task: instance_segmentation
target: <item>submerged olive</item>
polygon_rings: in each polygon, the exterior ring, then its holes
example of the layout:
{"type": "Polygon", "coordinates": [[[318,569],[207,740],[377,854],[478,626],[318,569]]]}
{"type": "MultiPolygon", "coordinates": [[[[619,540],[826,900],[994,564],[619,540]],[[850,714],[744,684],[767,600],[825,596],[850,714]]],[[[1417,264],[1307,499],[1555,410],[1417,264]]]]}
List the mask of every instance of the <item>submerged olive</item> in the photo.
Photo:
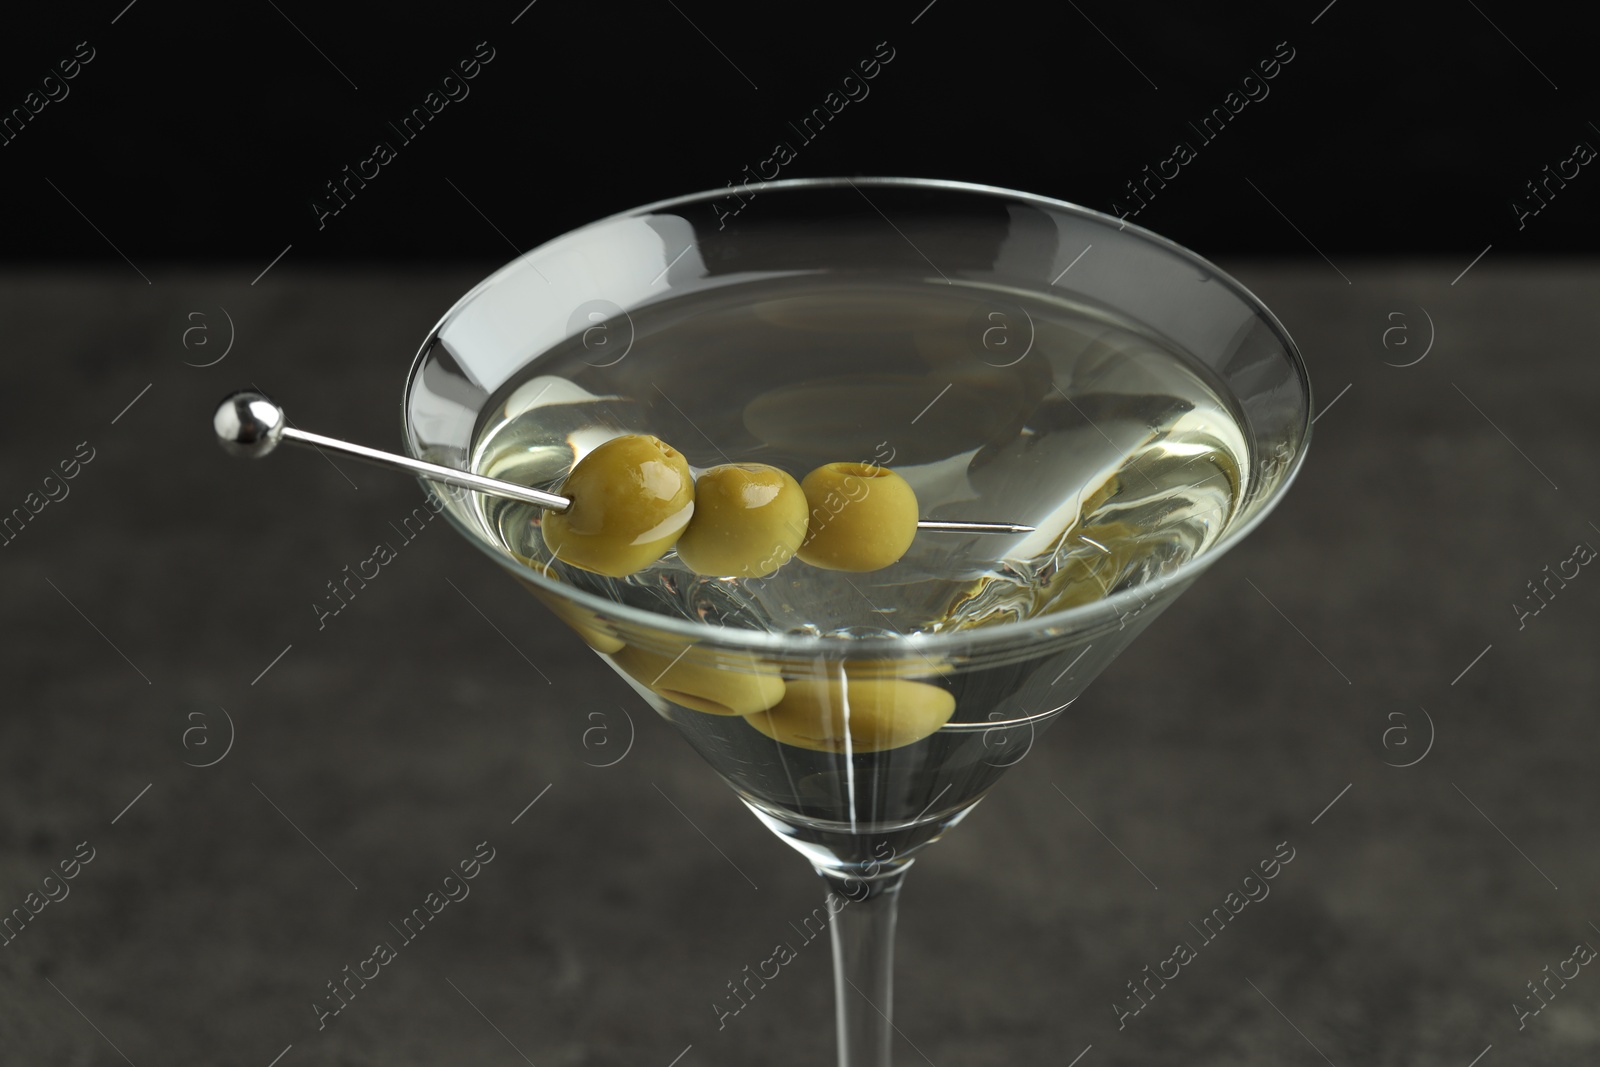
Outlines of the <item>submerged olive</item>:
{"type": "Polygon", "coordinates": [[[747,665],[735,663],[726,668],[697,660],[691,649],[672,656],[627,646],[610,657],[620,669],[661,697],[694,710],[717,715],[747,715],[764,711],[780,701],[785,691],[785,682],[776,672],[751,658],[747,665]]]}
{"type": "Polygon", "coordinates": [[[748,716],[746,722],[763,734],[785,744],[812,750],[830,752],[871,752],[907,746],[936,732],[949,720],[955,709],[954,695],[937,685],[897,678],[846,676],[842,678],[791,680],[782,698],[768,711],[748,716]]]}
{"type": "Polygon", "coordinates": [[[810,509],[807,536],[797,554],[804,562],[823,569],[859,572],[877,570],[897,562],[911,546],[917,529],[918,505],[914,491],[904,478],[889,469],[862,463],[829,463],[814,470],[800,483],[810,509]]]}
{"type": "Polygon", "coordinates": [[[771,574],[794,556],[807,532],[807,502],[799,484],[787,473],[770,465],[737,463],[714,467],[700,475],[695,485],[694,514],[675,546],[680,559],[698,575],[755,578],[771,574]]]}
{"type": "MultiPolygon", "coordinates": [[[[563,598],[558,594],[550,592],[525,579],[519,578],[522,583],[559,619],[569,627],[592,648],[601,653],[611,653],[623,648],[624,642],[613,633],[606,629],[599,616],[563,598]]],[[[545,577],[554,580],[560,580],[546,569],[545,577]]]]}
{"type": "Polygon", "coordinates": [[[547,514],[542,522],[544,540],[559,562],[611,577],[624,577],[651,565],[673,546],[692,516],[694,487],[687,462],[679,452],[650,435],[623,435],[606,442],[583,457],[567,477],[560,492],[573,501],[567,512],[547,514]]]}
{"type": "Polygon", "coordinates": [[[866,678],[907,678],[912,679],[950,676],[956,672],[957,666],[948,657],[923,654],[914,654],[892,658],[849,660],[845,662],[846,672],[852,680],[866,678]]]}

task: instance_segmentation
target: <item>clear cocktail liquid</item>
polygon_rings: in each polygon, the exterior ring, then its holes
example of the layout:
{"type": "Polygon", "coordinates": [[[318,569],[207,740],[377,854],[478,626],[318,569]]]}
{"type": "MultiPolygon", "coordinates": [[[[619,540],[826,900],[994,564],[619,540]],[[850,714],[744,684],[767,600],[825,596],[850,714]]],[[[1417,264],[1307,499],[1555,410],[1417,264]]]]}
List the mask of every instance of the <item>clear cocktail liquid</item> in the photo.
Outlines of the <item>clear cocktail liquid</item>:
{"type": "MultiPolygon", "coordinates": [[[[1227,527],[1239,504],[1251,466],[1239,418],[1199,364],[1125,322],[1062,297],[950,283],[798,277],[743,282],[668,300],[604,320],[539,359],[526,377],[509,382],[485,408],[471,462],[484,475],[553,490],[577,459],[618,433],[653,433],[684,454],[695,472],[727,462],[770,463],[799,479],[821,463],[852,460],[891,467],[913,485],[923,519],[1019,522],[1037,527],[1033,534],[983,535],[921,531],[900,563],[868,574],[824,571],[794,559],[768,578],[748,580],[696,576],[671,555],[626,579],[611,579],[554,563],[540,535],[538,508],[476,496],[486,538],[525,563],[548,564],[561,582],[646,611],[713,626],[823,636],[845,643],[865,637],[906,639],[893,672],[950,689],[957,701],[951,723],[922,741],[880,752],[818,751],[777,742],[737,718],[682,708],[635,684],[757,810],[826,849],[864,834],[910,847],[929,837],[926,828],[966,808],[1027,751],[1041,729],[1128,640],[1100,633],[1040,642],[1036,652],[963,660],[921,655],[914,637],[987,626],[1075,606],[1138,585],[1205,551],[1227,527]]],[[[1139,629],[1155,614],[1134,603],[1116,628],[1139,629]]]]}

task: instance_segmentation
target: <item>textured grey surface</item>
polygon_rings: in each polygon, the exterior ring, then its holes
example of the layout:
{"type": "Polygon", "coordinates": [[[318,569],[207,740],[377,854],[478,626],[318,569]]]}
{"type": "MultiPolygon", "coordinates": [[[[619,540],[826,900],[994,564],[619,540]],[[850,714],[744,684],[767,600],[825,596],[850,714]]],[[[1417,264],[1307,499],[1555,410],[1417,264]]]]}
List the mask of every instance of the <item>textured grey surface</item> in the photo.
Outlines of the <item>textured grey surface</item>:
{"type": "MultiPolygon", "coordinates": [[[[429,526],[320,632],[312,605],[421,501],[407,480],[298,452],[247,465],[209,444],[208,413],[221,394],[254,381],[277,394],[300,426],[394,447],[404,368],[430,324],[488,269],[421,275],[296,273],[283,264],[252,288],[253,269],[197,274],[11,274],[0,288],[6,350],[0,511],[17,506],[84,440],[96,456],[0,555],[0,911],[10,912],[85,840],[95,858],[0,951],[0,1064],[105,1064],[445,1064],[826,1064],[833,1054],[827,945],[818,940],[720,1032],[710,1003],[817,904],[822,886],[604,666],[440,522],[429,526]],[[390,930],[485,839],[496,857],[410,945],[390,930]],[[400,945],[397,957],[320,1032],[313,1002],[382,940],[400,945]]],[[[1304,474],[1279,511],[1129,649],[964,825],[916,865],[904,896],[898,981],[899,1063],[983,1065],[1112,1064],[1469,1065],[1567,1065],[1600,1060],[1600,976],[1585,966],[1520,1033],[1512,1003],[1583,940],[1600,946],[1594,719],[1600,579],[1584,570],[1520,631],[1511,604],[1582,540],[1598,545],[1594,266],[1495,263],[1491,256],[1451,287],[1462,264],[1341,265],[1350,285],[1324,263],[1228,264],[1273,307],[1305,349],[1324,406],[1304,474]],[[1211,945],[1190,930],[1284,840],[1296,857],[1211,945]],[[1184,939],[1198,956],[1119,1032],[1113,1006],[1184,939]]]]}

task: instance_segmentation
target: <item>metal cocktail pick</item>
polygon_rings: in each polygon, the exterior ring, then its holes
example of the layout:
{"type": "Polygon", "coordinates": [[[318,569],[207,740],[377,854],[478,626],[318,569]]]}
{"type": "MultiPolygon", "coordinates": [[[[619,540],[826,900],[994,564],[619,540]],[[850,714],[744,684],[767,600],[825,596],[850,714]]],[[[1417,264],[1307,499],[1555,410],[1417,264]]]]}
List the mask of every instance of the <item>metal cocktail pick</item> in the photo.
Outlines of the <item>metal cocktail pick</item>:
{"type": "MultiPolygon", "coordinates": [[[[573,503],[569,498],[512,483],[355,444],[288,426],[283,408],[257,391],[238,391],[225,399],[214,414],[213,425],[219,444],[232,455],[251,458],[265,456],[283,442],[330,451],[377,466],[402,471],[431,480],[529,504],[558,513],[566,511],[573,503]]],[[[919,520],[918,529],[947,532],[1009,534],[1032,533],[1035,527],[1020,524],[919,520]]]]}

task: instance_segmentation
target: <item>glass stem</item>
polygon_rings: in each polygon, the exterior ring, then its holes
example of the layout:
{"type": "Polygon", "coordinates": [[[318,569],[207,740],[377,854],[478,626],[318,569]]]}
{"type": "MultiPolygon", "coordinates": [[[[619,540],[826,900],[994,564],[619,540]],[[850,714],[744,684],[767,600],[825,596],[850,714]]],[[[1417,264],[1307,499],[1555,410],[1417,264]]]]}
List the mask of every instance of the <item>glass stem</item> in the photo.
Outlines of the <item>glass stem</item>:
{"type": "Polygon", "coordinates": [[[818,869],[829,886],[829,911],[837,909],[831,922],[836,998],[836,1023],[840,1067],[890,1067],[892,1035],[893,954],[899,895],[908,864],[867,879],[847,872],[818,869]]]}

